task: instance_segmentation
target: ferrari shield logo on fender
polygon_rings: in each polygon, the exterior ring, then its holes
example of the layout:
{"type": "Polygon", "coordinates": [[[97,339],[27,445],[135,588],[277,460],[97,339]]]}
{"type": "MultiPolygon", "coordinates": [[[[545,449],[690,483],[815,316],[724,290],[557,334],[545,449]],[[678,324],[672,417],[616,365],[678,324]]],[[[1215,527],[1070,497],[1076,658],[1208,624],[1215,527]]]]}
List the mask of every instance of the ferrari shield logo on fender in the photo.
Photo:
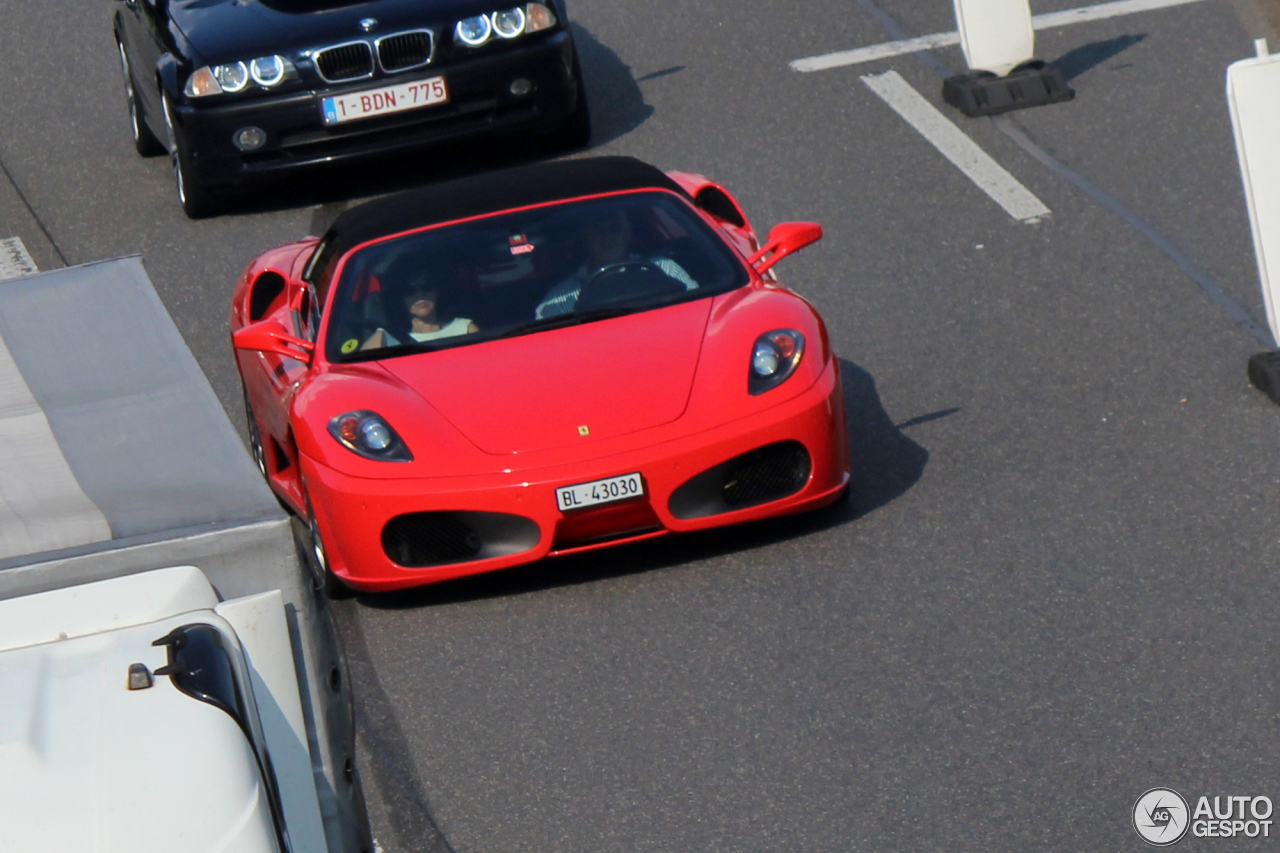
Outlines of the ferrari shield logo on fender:
{"type": "Polygon", "coordinates": [[[588,425],[582,425],[578,427],[578,434],[583,437],[586,437],[590,435],[590,431],[588,425]]]}

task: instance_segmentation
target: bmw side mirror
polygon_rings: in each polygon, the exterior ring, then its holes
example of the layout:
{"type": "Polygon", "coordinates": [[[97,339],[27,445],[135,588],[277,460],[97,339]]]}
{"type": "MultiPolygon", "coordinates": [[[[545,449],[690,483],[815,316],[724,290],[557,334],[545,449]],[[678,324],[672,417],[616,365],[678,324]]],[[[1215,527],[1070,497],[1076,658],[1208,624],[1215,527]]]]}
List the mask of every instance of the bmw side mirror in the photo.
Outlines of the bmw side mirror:
{"type": "Polygon", "coordinates": [[[809,222],[790,222],[777,225],[770,232],[765,245],[750,258],[749,262],[759,274],[763,274],[788,255],[813,243],[822,238],[823,230],[821,224],[809,222]]]}
{"type": "Polygon", "coordinates": [[[314,350],[314,343],[288,333],[280,323],[273,319],[267,319],[244,327],[233,334],[232,341],[234,348],[247,351],[268,352],[310,364],[314,350]]]}

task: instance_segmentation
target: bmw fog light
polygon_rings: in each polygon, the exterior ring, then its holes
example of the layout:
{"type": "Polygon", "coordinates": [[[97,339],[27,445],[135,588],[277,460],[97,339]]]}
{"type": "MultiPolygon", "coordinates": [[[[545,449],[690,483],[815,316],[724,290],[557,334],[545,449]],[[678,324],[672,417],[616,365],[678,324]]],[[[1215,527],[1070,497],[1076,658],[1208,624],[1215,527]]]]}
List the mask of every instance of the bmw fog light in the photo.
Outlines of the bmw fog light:
{"type": "Polygon", "coordinates": [[[514,96],[521,97],[528,95],[533,91],[533,85],[531,81],[525,78],[517,78],[510,83],[509,88],[510,93],[514,96]]]}
{"type": "Polygon", "coordinates": [[[261,147],[266,142],[266,133],[260,128],[251,126],[238,130],[233,136],[233,143],[239,150],[246,151],[254,150],[261,147]]]}

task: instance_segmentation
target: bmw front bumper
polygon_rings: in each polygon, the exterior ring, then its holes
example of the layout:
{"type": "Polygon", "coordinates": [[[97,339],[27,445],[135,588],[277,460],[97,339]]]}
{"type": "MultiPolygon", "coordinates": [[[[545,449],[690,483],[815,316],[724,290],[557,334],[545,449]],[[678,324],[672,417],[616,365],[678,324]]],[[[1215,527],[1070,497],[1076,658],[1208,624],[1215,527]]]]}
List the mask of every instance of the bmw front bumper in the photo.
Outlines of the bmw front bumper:
{"type": "Polygon", "coordinates": [[[573,42],[569,31],[560,31],[511,50],[433,65],[405,73],[332,86],[322,91],[303,91],[236,101],[228,98],[218,103],[189,102],[178,106],[176,120],[186,141],[196,175],[207,185],[229,187],[282,175],[308,167],[380,157],[463,139],[523,131],[537,134],[554,130],[576,109],[579,89],[575,74],[573,42]],[[321,101],[327,97],[427,79],[443,75],[450,94],[447,103],[327,126],[323,123],[321,101]],[[254,151],[240,151],[232,141],[237,131],[254,126],[265,132],[266,142],[254,151]],[[511,82],[522,78],[533,83],[530,93],[520,96],[511,93],[511,82]]]}

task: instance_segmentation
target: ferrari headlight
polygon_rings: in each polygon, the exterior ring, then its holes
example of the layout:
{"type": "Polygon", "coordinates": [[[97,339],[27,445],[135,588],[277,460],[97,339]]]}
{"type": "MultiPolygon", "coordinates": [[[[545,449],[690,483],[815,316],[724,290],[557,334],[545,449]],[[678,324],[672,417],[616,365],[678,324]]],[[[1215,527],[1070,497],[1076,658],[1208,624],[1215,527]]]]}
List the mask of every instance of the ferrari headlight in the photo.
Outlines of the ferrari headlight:
{"type": "Polygon", "coordinates": [[[249,71],[244,61],[235,63],[215,66],[212,69],[214,76],[224,92],[232,93],[241,92],[249,83],[249,71]]]}
{"type": "Polygon", "coordinates": [[[527,4],[525,11],[526,16],[525,33],[531,33],[536,32],[554,27],[557,22],[555,15],[549,7],[542,3],[535,2],[527,4]]]}
{"type": "Polygon", "coordinates": [[[458,39],[468,46],[477,47],[488,41],[492,32],[492,27],[489,17],[485,15],[479,15],[460,20],[455,27],[455,33],[458,39]]]}
{"type": "Polygon", "coordinates": [[[804,336],[794,329],[779,329],[761,335],[754,343],[748,380],[748,392],[754,396],[778,386],[791,376],[800,362],[804,351],[804,336]]]}
{"type": "Polygon", "coordinates": [[[379,461],[410,461],[414,458],[408,448],[387,422],[375,412],[359,410],[335,416],[329,423],[329,432],[343,446],[363,457],[379,461]]]}
{"type": "Polygon", "coordinates": [[[506,10],[494,12],[491,16],[494,33],[501,38],[506,39],[516,38],[524,32],[526,23],[526,16],[523,9],[517,7],[506,10]]]}

